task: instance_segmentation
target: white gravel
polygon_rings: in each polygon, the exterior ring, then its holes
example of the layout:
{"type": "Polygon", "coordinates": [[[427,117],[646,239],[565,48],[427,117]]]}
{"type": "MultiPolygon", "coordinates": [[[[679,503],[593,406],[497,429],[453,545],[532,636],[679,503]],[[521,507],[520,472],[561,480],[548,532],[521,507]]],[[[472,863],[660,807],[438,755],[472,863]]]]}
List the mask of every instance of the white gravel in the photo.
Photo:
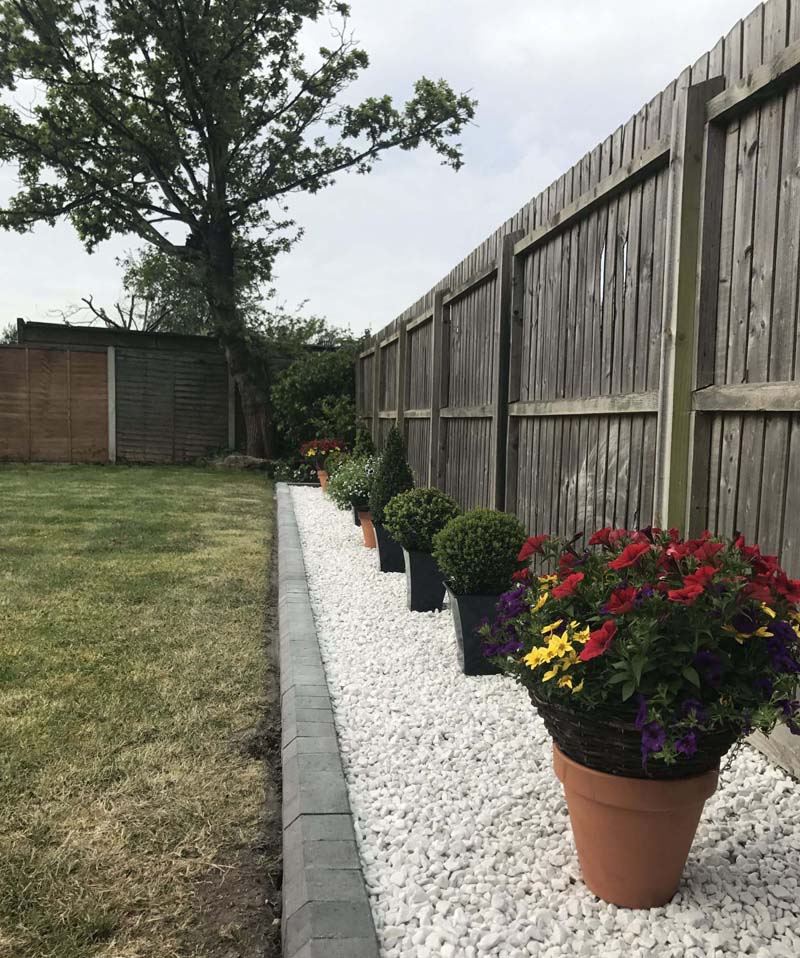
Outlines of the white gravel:
{"type": "Polygon", "coordinates": [[[464,677],[457,669],[451,613],[411,613],[406,609],[404,575],[380,573],[349,513],[340,512],[316,489],[293,487],[292,491],[322,653],[328,678],[366,879],[384,958],[457,958],[539,956],[706,958],[741,955],[775,958],[800,955],[800,796],[796,782],[749,747],[742,750],[705,810],[679,892],[668,906],[650,911],[627,911],[598,901],[582,883],[561,787],[552,772],[550,739],[524,693],[505,677],[464,677]]]}

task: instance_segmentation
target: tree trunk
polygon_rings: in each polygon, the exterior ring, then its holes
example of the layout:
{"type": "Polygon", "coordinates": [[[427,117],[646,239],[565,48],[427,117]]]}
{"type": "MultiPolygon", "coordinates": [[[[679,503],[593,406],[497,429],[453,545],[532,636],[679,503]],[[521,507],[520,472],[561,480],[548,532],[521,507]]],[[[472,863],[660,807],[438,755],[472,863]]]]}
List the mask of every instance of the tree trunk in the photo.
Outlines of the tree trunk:
{"type": "Polygon", "coordinates": [[[210,308],[221,345],[224,347],[230,372],[237,385],[242,404],[246,431],[246,451],[248,455],[267,459],[272,453],[271,436],[266,407],[266,397],[262,396],[252,377],[245,328],[236,304],[235,266],[232,231],[229,220],[225,217],[211,226],[208,233],[209,271],[207,290],[210,308]]]}

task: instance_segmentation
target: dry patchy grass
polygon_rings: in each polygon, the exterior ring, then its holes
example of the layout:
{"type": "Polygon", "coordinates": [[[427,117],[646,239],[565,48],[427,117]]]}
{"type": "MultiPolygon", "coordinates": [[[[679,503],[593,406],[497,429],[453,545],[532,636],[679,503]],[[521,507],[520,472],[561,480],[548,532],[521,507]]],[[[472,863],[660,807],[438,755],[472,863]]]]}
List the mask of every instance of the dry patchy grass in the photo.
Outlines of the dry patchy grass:
{"type": "Polygon", "coordinates": [[[261,477],[184,468],[0,467],[0,956],[6,958],[183,958],[206,956],[246,958],[278,953],[271,918],[277,911],[277,834],[279,785],[265,770],[264,755],[276,741],[274,674],[265,653],[264,617],[271,522],[271,490],[261,477]]]}

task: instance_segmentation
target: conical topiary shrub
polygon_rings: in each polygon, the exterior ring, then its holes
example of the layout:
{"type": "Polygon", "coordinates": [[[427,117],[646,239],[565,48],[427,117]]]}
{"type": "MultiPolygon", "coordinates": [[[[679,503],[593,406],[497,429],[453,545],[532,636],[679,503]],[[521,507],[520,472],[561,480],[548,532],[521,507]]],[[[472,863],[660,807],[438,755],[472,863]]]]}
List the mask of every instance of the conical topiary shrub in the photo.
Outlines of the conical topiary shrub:
{"type": "Polygon", "coordinates": [[[414,487],[413,475],[407,460],[404,440],[396,426],[392,426],[388,434],[385,447],[381,457],[373,483],[370,498],[370,509],[374,524],[383,525],[385,507],[393,497],[414,487]]]}
{"type": "Polygon", "coordinates": [[[370,433],[365,427],[360,426],[357,430],[352,453],[354,457],[371,457],[376,455],[376,450],[374,442],[370,433]]]}
{"type": "Polygon", "coordinates": [[[401,434],[394,425],[388,434],[386,443],[372,486],[370,498],[370,505],[376,538],[379,568],[383,572],[404,572],[405,566],[402,548],[383,527],[386,505],[398,494],[413,488],[414,483],[412,473],[406,458],[405,445],[401,434]]]}

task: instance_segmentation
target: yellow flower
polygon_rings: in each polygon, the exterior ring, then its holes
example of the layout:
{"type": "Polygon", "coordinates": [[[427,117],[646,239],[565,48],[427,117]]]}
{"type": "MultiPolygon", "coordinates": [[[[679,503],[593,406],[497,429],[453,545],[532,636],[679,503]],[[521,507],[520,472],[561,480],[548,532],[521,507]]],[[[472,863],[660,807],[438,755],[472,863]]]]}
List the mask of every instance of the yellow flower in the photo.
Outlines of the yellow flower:
{"type": "Polygon", "coordinates": [[[579,660],[578,654],[572,649],[570,649],[569,653],[561,659],[561,667],[564,671],[575,665],[579,660]]]}
{"type": "Polygon", "coordinates": [[[775,611],[764,603],[762,603],[761,606],[762,609],[770,618],[775,619],[776,615],[775,611]]]}
{"type": "Polygon", "coordinates": [[[566,632],[561,635],[553,635],[550,640],[547,647],[553,657],[560,657],[565,655],[573,650],[569,642],[568,634],[566,632]]]}
{"type": "Polygon", "coordinates": [[[571,677],[567,675],[563,675],[557,683],[558,687],[563,687],[572,688],[572,681],[571,677]]]}
{"type": "Polygon", "coordinates": [[[579,693],[583,689],[584,685],[585,679],[582,679],[580,683],[572,688],[572,695],[579,693]]]}
{"type": "Polygon", "coordinates": [[[550,633],[563,624],[563,619],[560,619],[541,629],[541,634],[544,635],[550,633]]]}
{"type": "Polygon", "coordinates": [[[542,681],[545,682],[550,680],[556,676],[559,670],[558,664],[556,665],[542,676],[542,681]]]}
{"type": "Polygon", "coordinates": [[[572,641],[576,642],[580,644],[584,644],[590,639],[590,629],[588,626],[583,629],[577,629],[573,631],[572,637],[572,641]]]}
{"type": "Polygon", "coordinates": [[[539,611],[543,606],[549,597],[549,592],[543,592],[540,596],[536,603],[531,608],[531,612],[535,613],[539,611]]]}
{"type": "Polygon", "coordinates": [[[536,647],[524,657],[523,661],[532,669],[536,668],[541,665],[551,661],[554,657],[546,647],[536,647]]]}

